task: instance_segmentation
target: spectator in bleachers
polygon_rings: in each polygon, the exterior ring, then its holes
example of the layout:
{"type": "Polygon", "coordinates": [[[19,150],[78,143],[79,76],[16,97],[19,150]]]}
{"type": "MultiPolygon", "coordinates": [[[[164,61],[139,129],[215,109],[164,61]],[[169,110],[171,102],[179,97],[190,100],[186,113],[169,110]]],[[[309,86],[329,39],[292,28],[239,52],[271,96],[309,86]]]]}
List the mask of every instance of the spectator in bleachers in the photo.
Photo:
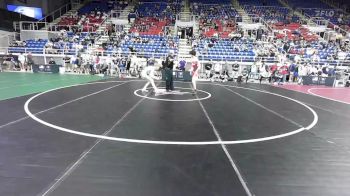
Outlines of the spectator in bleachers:
{"type": "Polygon", "coordinates": [[[55,60],[51,57],[48,64],[53,65],[55,65],[56,64],[55,60]]]}

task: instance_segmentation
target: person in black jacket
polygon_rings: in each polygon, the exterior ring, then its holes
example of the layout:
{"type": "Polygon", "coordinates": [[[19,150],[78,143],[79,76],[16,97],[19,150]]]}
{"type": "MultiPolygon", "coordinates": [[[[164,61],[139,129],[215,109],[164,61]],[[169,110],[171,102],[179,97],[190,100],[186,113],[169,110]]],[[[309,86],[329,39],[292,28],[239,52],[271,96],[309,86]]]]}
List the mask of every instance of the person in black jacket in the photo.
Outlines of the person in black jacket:
{"type": "Polygon", "coordinates": [[[174,61],[171,55],[169,55],[166,59],[164,63],[165,73],[166,86],[166,90],[167,92],[172,91],[174,90],[173,81],[173,71],[174,61]]]}

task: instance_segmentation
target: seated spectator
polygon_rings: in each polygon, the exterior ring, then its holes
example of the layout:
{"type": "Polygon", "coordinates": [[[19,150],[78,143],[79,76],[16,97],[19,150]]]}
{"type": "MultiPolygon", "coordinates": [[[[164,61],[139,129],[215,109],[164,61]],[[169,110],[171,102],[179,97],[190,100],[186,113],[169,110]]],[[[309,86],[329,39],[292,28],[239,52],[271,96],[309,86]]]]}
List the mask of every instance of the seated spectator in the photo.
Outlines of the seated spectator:
{"type": "Polygon", "coordinates": [[[55,60],[51,57],[49,63],[51,65],[55,65],[56,64],[55,60]]]}

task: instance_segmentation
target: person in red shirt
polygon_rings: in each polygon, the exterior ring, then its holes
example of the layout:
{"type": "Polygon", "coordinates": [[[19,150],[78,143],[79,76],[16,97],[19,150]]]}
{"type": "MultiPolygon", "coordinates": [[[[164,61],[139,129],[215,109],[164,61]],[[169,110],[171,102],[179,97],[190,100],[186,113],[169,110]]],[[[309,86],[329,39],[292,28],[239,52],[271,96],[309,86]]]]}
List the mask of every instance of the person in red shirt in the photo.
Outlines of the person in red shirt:
{"type": "Polygon", "coordinates": [[[280,75],[282,75],[282,77],[279,83],[280,84],[285,83],[286,79],[287,74],[288,76],[289,70],[287,65],[282,65],[278,70],[280,75]]]}

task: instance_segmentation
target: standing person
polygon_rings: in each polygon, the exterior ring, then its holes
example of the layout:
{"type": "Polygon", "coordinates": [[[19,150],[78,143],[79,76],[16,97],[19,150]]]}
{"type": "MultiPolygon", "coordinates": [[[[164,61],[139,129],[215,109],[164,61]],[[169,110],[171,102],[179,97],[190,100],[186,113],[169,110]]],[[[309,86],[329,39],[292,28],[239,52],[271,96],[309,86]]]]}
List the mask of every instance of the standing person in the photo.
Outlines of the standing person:
{"type": "Polygon", "coordinates": [[[133,62],[134,64],[136,59],[137,59],[136,55],[131,56],[133,57],[122,58],[122,63],[126,69],[126,76],[130,76],[131,75],[130,70],[131,64],[133,60],[133,62]]]}
{"type": "Polygon", "coordinates": [[[258,75],[257,71],[258,71],[257,63],[256,62],[254,63],[250,66],[248,70],[248,74],[246,78],[246,84],[250,78],[255,79],[256,79],[257,74],[258,75]]]}
{"type": "Polygon", "coordinates": [[[94,70],[95,70],[97,74],[99,74],[100,68],[100,59],[98,55],[98,54],[93,57],[94,70]]]}
{"type": "Polygon", "coordinates": [[[295,63],[291,63],[289,67],[289,73],[290,71],[289,76],[289,82],[292,83],[294,82],[295,78],[294,79],[295,73],[296,71],[297,73],[297,65],[295,63]]]}
{"type": "Polygon", "coordinates": [[[77,66],[77,57],[74,55],[73,55],[70,60],[71,68],[72,68],[71,72],[76,72],[77,66]]]}
{"type": "Polygon", "coordinates": [[[269,78],[270,76],[269,71],[269,67],[266,65],[265,64],[263,61],[259,68],[259,83],[261,84],[263,79],[269,78]]]}
{"type": "Polygon", "coordinates": [[[189,53],[192,55],[191,62],[191,72],[192,78],[193,92],[196,93],[197,91],[197,86],[196,84],[198,79],[199,73],[199,68],[200,64],[198,59],[196,55],[196,50],[195,52],[194,50],[189,53]]]}
{"type": "Polygon", "coordinates": [[[65,72],[70,72],[71,70],[71,63],[70,65],[71,58],[70,57],[66,55],[63,59],[65,70],[65,72]]]}
{"type": "Polygon", "coordinates": [[[167,92],[172,91],[174,90],[173,81],[173,64],[174,66],[173,60],[171,55],[168,55],[168,56],[165,61],[165,74],[166,86],[166,90],[167,92]]]}
{"type": "Polygon", "coordinates": [[[287,65],[283,65],[279,67],[279,73],[282,77],[280,80],[279,84],[284,84],[286,81],[287,76],[289,73],[288,67],[287,65]]]}
{"type": "Polygon", "coordinates": [[[82,60],[81,56],[77,56],[76,59],[76,61],[77,73],[81,73],[82,69],[81,71],[82,60]]]}
{"type": "Polygon", "coordinates": [[[306,76],[307,74],[307,69],[304,64],[305,63],[303,63],[299,65],[298,68],[298,84],[302,84],[303,76],[306,76]]]}
{"type": "Polygon", "coordinates": [[[147,83],[145,85],[142,90],[144,92],[148,92],[147,87],[151,84],[153,88],[155,93],[157,93],[159,91],[154,82],[154,75],[155,67],[153,63],[147,63],[146,67],[141,71],[141,76],[146,79],[147,79],[147,83]]]}
{"type": "Polygon", "coordinates": [[[27,56],[27,69],[28,71],[32,70],[32,65],[33,67],[34,63],[33,57],[31,52],[29,52],[29,54],[27,56]]]}
{"type": "Polygon", "coordinates": [[[212,68],[213,64],[212,66],[212,61],[210,58],[210,61],[204,65],[206,77],[207,79],[211,77],[212,74],[211,73],[212,68]]]}
{"type": "Polygon", "coordinates": [[[277,75],[278,67],[276,64],[273,64],[270,68],[270,73],[271,73],[269,81],[271,83],[275,82],[277,80],[276,75],[277,75]]]}
{"type": "Polygon", "coordinates": [[[25,61],[26,59],[23,53],[20,53],[19,57],[18,55],[18,60],[20,63],[20,67],[21,71],[24,71],[25,69],[25,61]]]}
{"type": "Polygon", "coordinates": [[[257,31],[256,41],[257,40],[259,40],[259,42],[262,38],[262,36],[264,32],[262,28],[260,26],[257,31]]]}

